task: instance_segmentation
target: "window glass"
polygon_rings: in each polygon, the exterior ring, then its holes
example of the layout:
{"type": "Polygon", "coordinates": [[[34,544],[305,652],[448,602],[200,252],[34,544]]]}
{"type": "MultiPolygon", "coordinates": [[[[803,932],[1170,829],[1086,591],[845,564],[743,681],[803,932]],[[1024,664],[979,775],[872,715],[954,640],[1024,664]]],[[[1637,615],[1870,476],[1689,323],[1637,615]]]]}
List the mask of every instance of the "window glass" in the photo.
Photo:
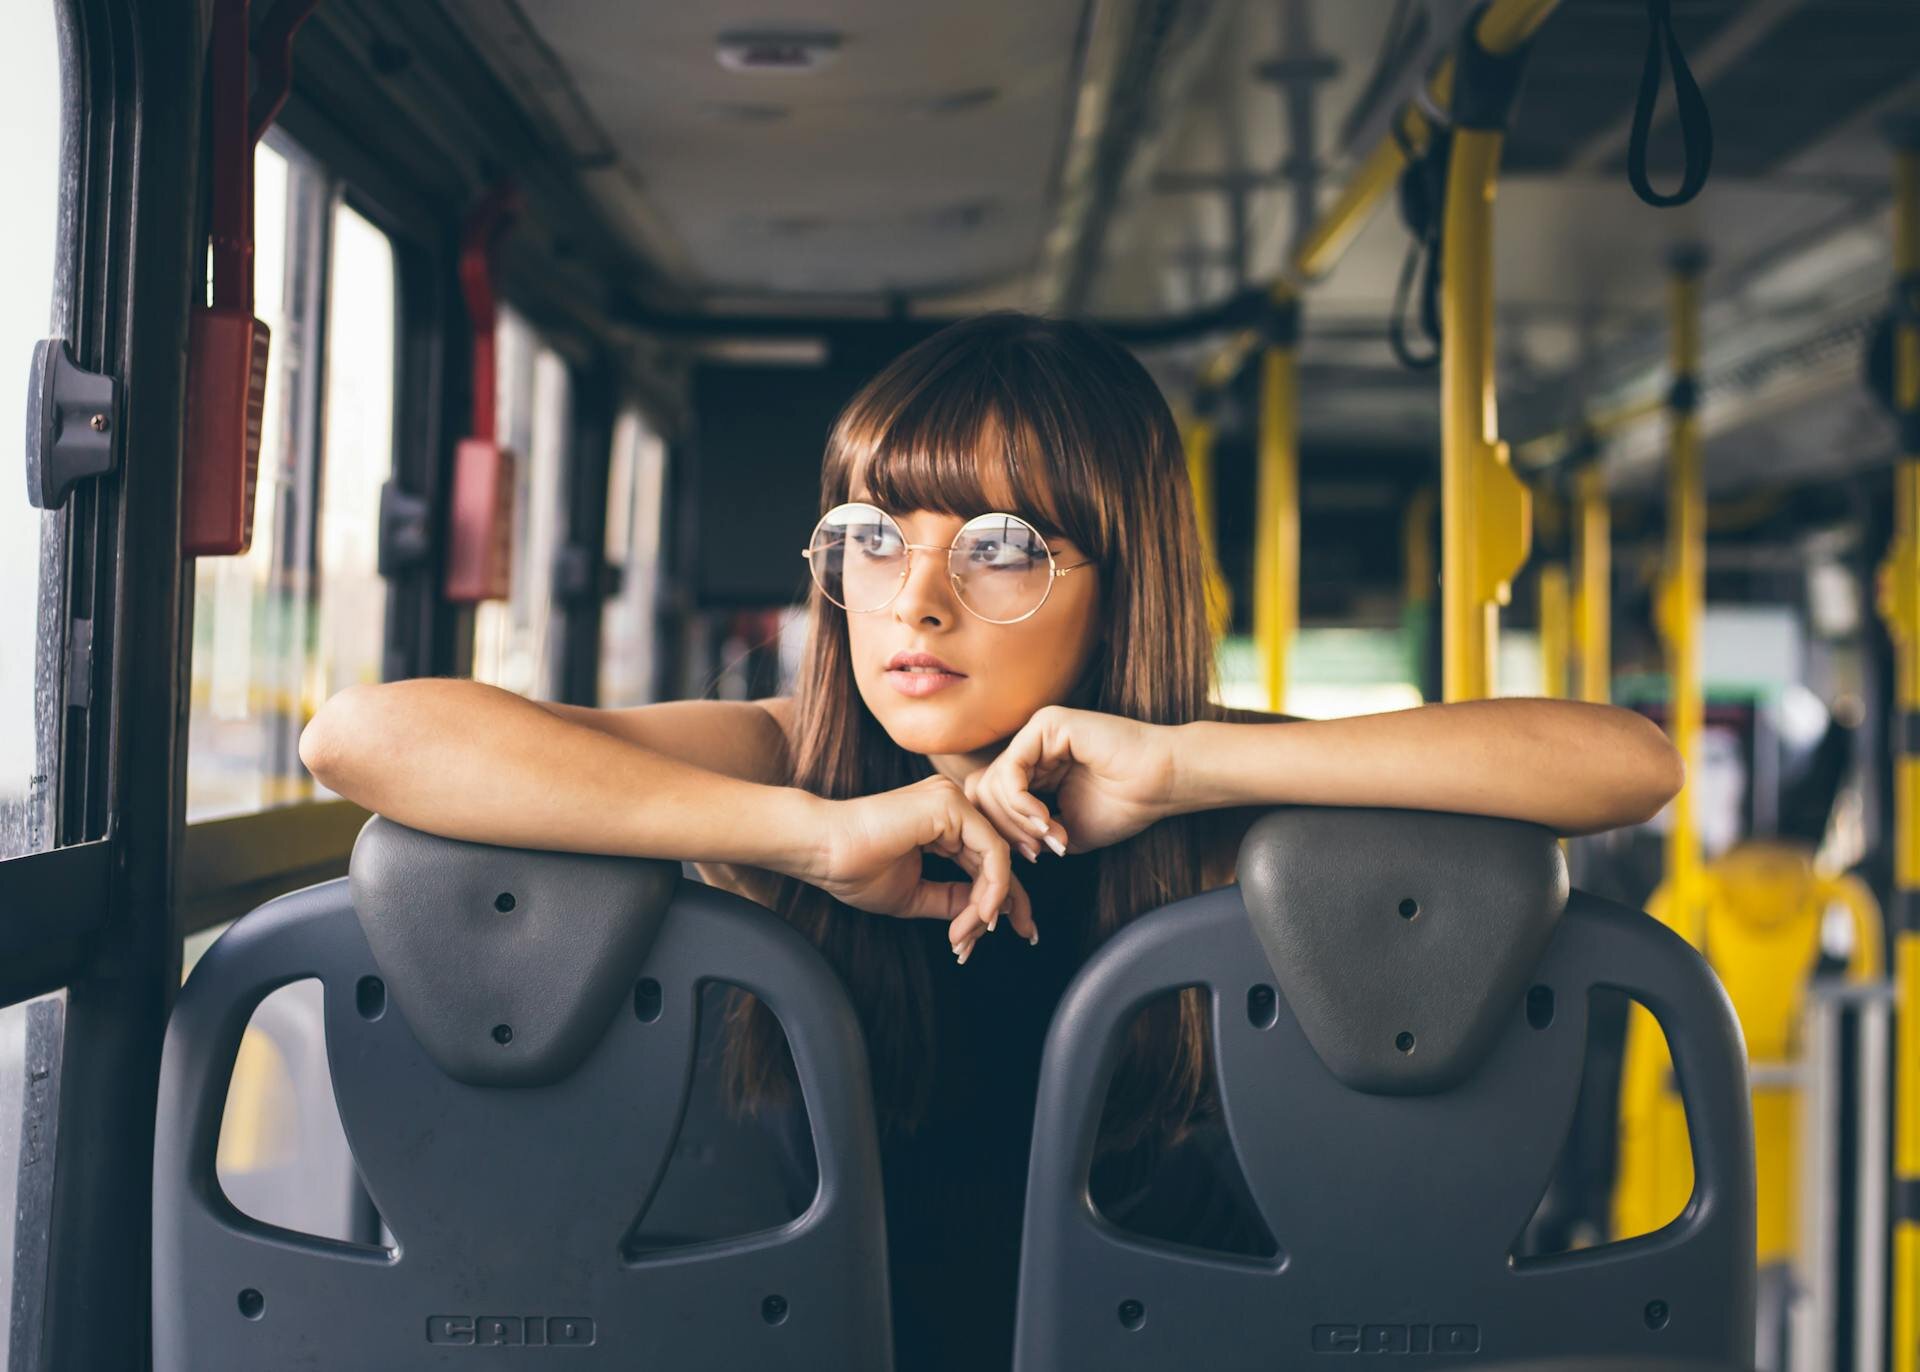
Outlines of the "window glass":
{"type": "Polygon", "coordinates": [[[188,819],[192,821],[263,808],[306,795],[286,757],[304,628],[295,544],[306,517],[298,437],[307,305],[302,288],[313,246],[307,224],[309,171],[264,142],[257,149],[255,173],[255,313],[271,332],[252,543],[245,555],[198,559],[196,568],[189,738],[188,819]]]}
{"type": "Polygon", "coordinates": [[[567,436],[571,425],[570,375],[563,358],[542,343],[521,316],[503,308],[497,324],[498,437],[515,456],[516,485],[510,598],[504,602],[482,602],[475,614],[474,678],[532,697],[552,695],[551,636],[554,561],[564,533],[567,436]]]}
{"type": "Polygon", "coordinates": [[[41,660],[58,640],[42,644],[42,624],[56,631],[59,620],[58,516],[44,516],[27,502],[24,481],[25,376],[35,343],[50,334],[59,211],[59,161],[62,102],[53,5],[41,0],[21,6],[11,17],[9,41],[0,54],[0,166],[6,167],[11,194],[9,211],[0,218],[0,253],[10,268],[0,275],[0,420],[6,479],[0,486],[0,859],[32,852],[51,844],[53,737],[58,705],[50,672],[42,685],[41,660]]]}
{"type": "MultiPolygon", "coordinates": [[[[10,268],[0,275],[0,415],[0,467],[9,471],[0,488],[0,859],[20,857],[52,846],[55,728],[60,702],[49,663],[58,657],[62,601],[60,515],[44,515],[27,503],[24,479],[25,375],[35,342],[60,331],[52,319],[61,203],[59,165],[64,97],[53,4],[36,0],[10,9],[7,44],[0,45],[0,163],[8,172],[10,207],[0,219],[0,255],[10,268]]],[[[45,1127],[57,1104],[64,991],[0,1010],[0,1311],[14,1311],[16,1264],[24,1271],[44,1271],[46,1218],[53,1161],[45,1127]]],[[[0,1372],[7,1372],[13,1339],[34,1336],[29,1326],[0,1339],[0,1372]]]]}
{"type": "Polygon", "coordinates": [[[397,361],[395,253],[390,238],[343,202],[334,211],[330,275],[319,566],[319,630],[312,706],[350,685],[383,679],[386,585],[377,568],[380,491],[393,469],[394,407],[397,361]]]}
{"type": "Polygon", "coordinates": [[[638,410],[629,408],[620,415],[614,431],[608,498],[608,560],[621,571],[620,592],[604,605],[598,701],[604,707],[618,707],[650,703],[655,697],[655,619],[666,452],[665,442],[638,410]]]}
{"type": "Polygon", "coordinates": [[[380,676],[385,602],[374,559],[380,487],[392,467],[396,289],[394,252],[387,236],[343,204],[322,170],[276,133],[256,155],[256,313],[272,332],[252,545],[244,556],[199,559],[196,568],[188,786],[189,822],[254,811],[323,795],[298,759],[298,734],[324,697],[344,685],[380,676]]]}

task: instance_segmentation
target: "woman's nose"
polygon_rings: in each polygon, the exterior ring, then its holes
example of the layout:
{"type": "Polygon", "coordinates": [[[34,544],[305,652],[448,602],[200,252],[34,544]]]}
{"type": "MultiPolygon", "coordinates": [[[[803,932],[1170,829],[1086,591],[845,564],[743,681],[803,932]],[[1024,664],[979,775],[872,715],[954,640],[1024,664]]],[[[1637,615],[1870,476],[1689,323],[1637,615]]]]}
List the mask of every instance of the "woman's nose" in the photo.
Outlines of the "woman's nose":
{"type": "Polygon", "coordinates": [[[948,559],[944,550],[914,549],[909,555],[908,576],[892,605],[896,618],[907,624],[941,626],[951,624],[960,612],[948,572],[948,559]]]}

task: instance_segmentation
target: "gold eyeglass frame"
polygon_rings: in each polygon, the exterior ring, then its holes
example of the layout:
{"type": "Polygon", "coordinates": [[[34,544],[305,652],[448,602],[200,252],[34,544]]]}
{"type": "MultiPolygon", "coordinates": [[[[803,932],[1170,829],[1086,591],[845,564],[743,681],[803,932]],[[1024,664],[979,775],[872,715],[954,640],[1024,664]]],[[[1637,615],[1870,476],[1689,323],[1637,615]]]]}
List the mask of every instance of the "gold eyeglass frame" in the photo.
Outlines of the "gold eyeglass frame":
{"type": "Polygon", "coordinates": [[[907,551],[907,558],[895,588],[880,605],[864,610],[855,610],[836,599],[828,591],[812,561],[812,536],[801,554],[808,562],[814,583],[829,601],[849,613],[875,613],[891,605],[911,575],[911,555],[914,550],[943,552],[950,557],[959,537],[973,524],[983,519],[1012,520],[1028,530],[1048,556],[1049,574],[1042,596],[1032,609],[1013,619],[999,620],[988,618],[968,604],[958,585],[960,578],[949,573],[955,600],[966,612],[985,623],[1000,625],[1020,623],[1038,613],[1050,596],[1054,582],[1071,571],[1094,563],[1094,558],[1062,566],[1044,537],[1036,527],[1022,517],[1008,512],[990,511],[968,518],[948,545],[919,544],[908,541],[896,520],[885,510],[868,502],[850,501],[833,507],[816,521],[812,535],[817,536],[819,529],[840,512],[851,509],[872,511],[892,527],[907,551]]]}

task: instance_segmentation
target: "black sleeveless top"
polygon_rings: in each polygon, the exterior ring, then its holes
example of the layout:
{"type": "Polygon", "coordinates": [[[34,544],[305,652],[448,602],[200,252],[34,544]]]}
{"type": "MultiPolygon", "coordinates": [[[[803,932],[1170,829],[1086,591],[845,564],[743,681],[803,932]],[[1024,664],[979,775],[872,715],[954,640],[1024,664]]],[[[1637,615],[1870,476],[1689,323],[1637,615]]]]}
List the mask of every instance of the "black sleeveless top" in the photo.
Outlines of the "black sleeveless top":
{"type": "MultiPolygon", "coordinates": [[[[1095,855],[1059,857],[1044,852],[1037,864],[1016,856],[1015,872],[1031,898],[1040,942],[1030,946],[1003,915],[995,932],[981,936],[964,967],[951,954],[944,920],[912,920],[916,938],[924,939],[931,985],[934,1043],[928,1112],[911,1136],[887,1130],[880,1136],[897,1372],[996,1372],[1011,1365],[1026,1180],[1042,1047],[1056,1005],[1085,958],[1095,918],[1095,855]]],[[[1270,1254],[1273,1249],[1221,1129],[1215,1121],[1145,1173],[1122,1158],[1094,1169],[1093,1198],[1110,1220],[1148,1236],[1233,1252],[1270,1254]]],[[[937,880],[961,879],[957,867],[929,856],[925,874],[937,880]]],[[[789,1152],[804,1149],[811,1155],[803,1136],[789,1139],[789,1152]]]]}

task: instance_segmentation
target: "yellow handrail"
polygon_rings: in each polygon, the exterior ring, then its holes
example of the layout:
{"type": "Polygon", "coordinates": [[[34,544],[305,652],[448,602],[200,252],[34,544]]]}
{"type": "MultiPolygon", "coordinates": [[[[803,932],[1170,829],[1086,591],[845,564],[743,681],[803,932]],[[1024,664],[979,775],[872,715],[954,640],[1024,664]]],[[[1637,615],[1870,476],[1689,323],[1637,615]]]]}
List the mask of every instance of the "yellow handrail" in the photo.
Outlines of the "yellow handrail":
{"type": "Polygon", "coordinates": [[[1203,572],[1205,601],[1210,631],[1216,643],[1224,638],[1231,621],[1230,593],[1218,564],[1215,534],[1212,450],[1216,434],[1216,423],[1211,417],[1195,416],[1185,425],[1182,435],[1196,521],[1198,525],[1203,572]]]}
{"type": "MultiPolygon", "coordinates": [[[[1920,1366],[1920,755],[1911,725],[1892,730],[1895,743],[1894,983],[1896,1036],[1893,1249],[1892,1372],[1915,1372],[1920,1366]]],[[[1901,418],[1902,456],[1896,467],[1894,538],[1880,573],[1879,609],[1896,647],[1896,697],[1900,720],[1920,718],[1920,325],[1910,307],[1896,312],[1895,399],[1901,418]]],[[[1898,148],[1894,168],[1894,267],[1897,289],[1910,301],[1920,293],[1920,141],[1898,148]]]]}
{"type": "Polygon", "coordinates": [[[1556,561],[1540,567],[1538,587],[1539,605],[1539,648],[1542,665],[1542,694],[1548,698],[1563,699],[1568,697],[1571,655],[1571,621],[1569,576],[1565,562],[1556,561]]]}
{"type": "Polygon", "coordinates": [[[1299,608],[1300,521],[1299,512],[1297,351],[1292,342],[1268,344],[1262,360],[1255,547],[1254,624],[1269,710],[1284,713],[1288,655],[1297,626],[1299,608]]]}
{"type": "Polygon", "coordinates": [[[1441,389],[1442,429],[1442,580],[1443,697],[1447,702],[1493,695],[1497,683],[1498,613],[1509,597],[1511,579],[1526,559],[1530,542],[1530,494],[1511,469],[1506,448],[1498,439],[1493,354],[1493,287],[1492,214],[1503,136],[1499,130],[1457,127],[1452,136],[1443,231],[1441,389]]]}
{"type": "Polygon", "coordinates": [[[1609,703],[1611,684],[1611,528],[1609,500],[1598,464],[1590,464],[1577,478],[1578,519],[1576,537],[1576,561],[1578,581],[1576,631],[1580,664],[1580,698],[1591,703],[1609,703]]]}
{"type": "Polygon", "coordinates": [[[1637,400],[1595,411],[1576,424],[1529,439],[1515,446],[1515,461],[1524,470],[1530,471],[1553,464],[1570,454],[1583,440],[1597,441],[1606,439],[1634,425],[1664,413],[1667,404],[1665,395],[1651,395],[1637,400]]]}

